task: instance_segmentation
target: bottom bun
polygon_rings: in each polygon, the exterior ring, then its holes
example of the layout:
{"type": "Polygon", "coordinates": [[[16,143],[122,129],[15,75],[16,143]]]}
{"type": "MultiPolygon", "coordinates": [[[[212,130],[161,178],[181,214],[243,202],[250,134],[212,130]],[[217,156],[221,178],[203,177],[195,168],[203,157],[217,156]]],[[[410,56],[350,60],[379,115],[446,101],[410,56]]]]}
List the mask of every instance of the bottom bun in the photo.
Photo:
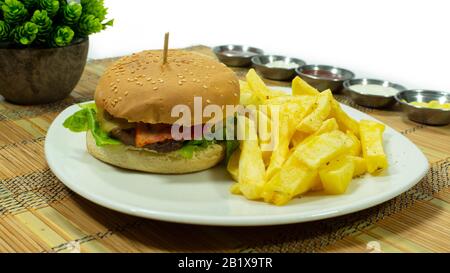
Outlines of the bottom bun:
{"type": "Polygon", "coordinates": [[[210,168],[216,165],[224,158],[225,150],[223,145],[213,144],[203,149],[194,152],[192,159],[183,158],[177,151],[166,153],[159,153],[144,149],[123,145],[108,145],[100,147],[96,145],[95,140],[89,130],[86,135],[86,139],[88,152],[96,158],[104,162],[123,168],[153,173],[176,174],[196,172],[210,168]]]}

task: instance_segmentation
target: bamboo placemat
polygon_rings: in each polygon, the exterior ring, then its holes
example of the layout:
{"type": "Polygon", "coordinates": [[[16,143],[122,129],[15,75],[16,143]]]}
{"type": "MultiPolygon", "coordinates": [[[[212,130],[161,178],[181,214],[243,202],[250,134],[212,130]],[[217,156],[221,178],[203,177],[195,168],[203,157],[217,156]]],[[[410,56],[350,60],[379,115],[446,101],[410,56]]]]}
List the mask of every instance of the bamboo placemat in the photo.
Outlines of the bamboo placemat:
{"type": "MultiPolygon", "coordinates": [[[[399,110],[381,111],[355,106],[344,96],[336,96],[339,100],[375,117],[401,132],[421,148],[429,160],[431,168],[426,177],[415,187],[400,196],[378,206],[353,214],[323,221],[272,227],[260,227],[232,228],[183,225],[143,219],[122,214],[99,206],[73,193],[60,182],[49,169],[46,163],[43,150],[46,132],[53,119],[65,108],[75,103],[91,100],[98,78],[114,59],[89,61],[81,80],[70,97],[61,102],[42,106],[17,106],[0,100],[0,252],[76,252],[79,245],[82,252],[216,252],[220,251],[229,252],[367,252],[371,251],[398,252],[450,252],[450,190],[449,186],[450,146],[450,126],[434,127],[417,124],[407,120],[399,110]]],[[[198,46],[189,49],[204,54],[212,55],[208,47],[198,46]]],[[[246,74],[247,69],[235,69],[240,78],[246,74]]],[[[272,85],[288,85],[280,82],[268,82],[272,85]]]]}

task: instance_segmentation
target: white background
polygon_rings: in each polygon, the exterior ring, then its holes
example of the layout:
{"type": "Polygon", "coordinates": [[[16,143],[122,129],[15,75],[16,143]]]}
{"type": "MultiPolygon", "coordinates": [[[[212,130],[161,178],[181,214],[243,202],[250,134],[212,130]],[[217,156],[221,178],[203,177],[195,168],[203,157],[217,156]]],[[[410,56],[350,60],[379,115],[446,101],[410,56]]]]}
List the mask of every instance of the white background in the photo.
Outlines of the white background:
{"type": "Polygon", "coordinates": [[[303,59],[308,63],[330,64],[344,67],[354,71],[358,77],[369,77],[390,80],[404,85],[409,88],[423,88],[450,91],[450,0],[430,0],[426,1],[408,0],[378,0],[374,1],[360,0],[311,0],[307,1],[267,0],[252,1],[248,0],[205,0],[191,1],[159,0],[155,1],[143,0],[104,0],[109,9],[109,17],[115,19],[115,26],[101,33],[91,36],[90,58],[102,58],[127,54],[145,49],[162,48],[164,32],[171,31],[170,47],[181,47],[200,44],[212,46],[230,43],[252,45],[264,49],[266,53],[281,54],[303,59]]]}

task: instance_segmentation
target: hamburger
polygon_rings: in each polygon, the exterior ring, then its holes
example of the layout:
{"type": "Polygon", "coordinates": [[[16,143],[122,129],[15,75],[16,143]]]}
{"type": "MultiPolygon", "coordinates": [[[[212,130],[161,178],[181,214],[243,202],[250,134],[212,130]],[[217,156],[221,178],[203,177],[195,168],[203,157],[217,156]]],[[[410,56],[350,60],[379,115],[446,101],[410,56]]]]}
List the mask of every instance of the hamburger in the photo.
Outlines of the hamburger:
{"type": "Polygon", "coordinates": [[[63,124],[73,131],[77,131],[76,124],[84,117],[85,122],[87,151],[94,157],[109,164],[128,169],[154,173],[188,173],[207,169],[219,163],[225,156],[227,148],[226,141],[181,139],[173,136],[171,129],[174,125],[179,126],[179,116],[172,116],[172,108],[181,104],[191,110],[191,129],[193,133],[195,126],[203,126],[210,118],[195,119],[194,98],[202,98],[202,109],[208,105],[217,105],[223,108],[227,105],[239,105],[239,82],[233,71],[214,59],[196,53],[180,50],[169,50],[167,62],[163,65],[163,52],[158,50],[140,52],[120,59],[109,68],[100,79],[95,92],[95,105],[83,106],[78,119],[71,117],[63,124]]]}

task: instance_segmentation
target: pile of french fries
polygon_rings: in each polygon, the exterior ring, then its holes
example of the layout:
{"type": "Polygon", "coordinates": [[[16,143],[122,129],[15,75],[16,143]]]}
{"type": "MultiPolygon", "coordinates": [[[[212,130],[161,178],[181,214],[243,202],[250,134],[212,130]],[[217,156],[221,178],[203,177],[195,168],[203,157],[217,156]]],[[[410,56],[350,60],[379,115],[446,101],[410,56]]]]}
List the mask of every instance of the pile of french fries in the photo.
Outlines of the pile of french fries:
{"type": "Polygon", "coordinates": [[[245,106],[256,105],[267,107],[257,107],[254,114],[258,117],[258,123],[245,116],[238,116],[238,125],[250,136],[240,142],[240,148],[233,153],[228,162],[227,169],[236,182],[231,188],[232,194],[241,194],[251,200],[260,200],[277,205],[284,205],[294,198],[311,191],[320,191],[326,194],[344,194],[353,178],[367,173],[376,174],[388,167],[387,159],[383,146],[383,137],[384,125],[370,120],[357,121],[348,115],[334,98],[330,90],[319,92],[297,76],[292,83],[292,95],[268,88],[252,68],[246,76],[246,81],[241,81],[241,104],[245,106]],[[260,149],[273,138],[272,132],[276,132],[277,139],[272,150],[260,149]],[[277,109],[278,123],[270,123],[275,116],[273,109],[277,109]],[[269,128],[259,130],[260,124],[267,124],[269,128]],[[277,128],[270,128],[271,124],[277,124],[277,128]]]}

